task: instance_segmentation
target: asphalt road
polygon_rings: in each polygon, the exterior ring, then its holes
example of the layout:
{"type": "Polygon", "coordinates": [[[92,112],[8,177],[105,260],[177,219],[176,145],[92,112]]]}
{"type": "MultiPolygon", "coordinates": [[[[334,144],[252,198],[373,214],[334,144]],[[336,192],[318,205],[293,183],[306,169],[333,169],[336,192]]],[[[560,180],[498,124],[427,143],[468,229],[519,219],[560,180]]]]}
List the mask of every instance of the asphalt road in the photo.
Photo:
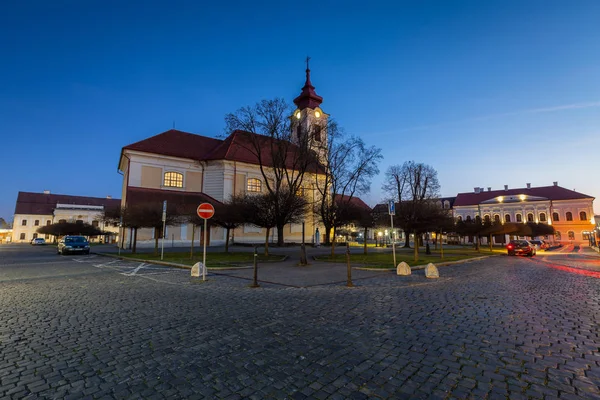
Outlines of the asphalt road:
{"type": "Polygon", "coordinates": [[[270,398],[316,399],[375,398],[600,398],[600,257],[571,248],[530,258],[504,256],[440,268],[440,280],[425,279],[421,270],[406,278],[383,272],[356,277],[355,288],[345,288],[345,280],[318,280],[318,275],[331,276],[345,271],[314,263],[311,267],[312,284],[288,285],[285,278],[296,273],[294,267],[282,265],[277,282],[262,282],[259,289],[248,288],[249,279],[236,273],[210,273],[208,282],[190,281],[189,271],[99,256],[57,256],[53,247],[1,245],[0,254],[0,398],[205,398],[209,399],[270,398]]]}

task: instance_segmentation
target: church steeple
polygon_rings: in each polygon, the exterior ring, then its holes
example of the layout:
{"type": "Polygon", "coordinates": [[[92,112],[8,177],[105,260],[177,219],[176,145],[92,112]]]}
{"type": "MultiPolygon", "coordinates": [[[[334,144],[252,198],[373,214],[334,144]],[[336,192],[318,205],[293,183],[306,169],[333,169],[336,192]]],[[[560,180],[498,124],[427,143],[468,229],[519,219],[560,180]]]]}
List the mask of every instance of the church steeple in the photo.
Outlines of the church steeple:
{"type": "Polygon", "coordinates": [[[300,95],[294,99],[294,102],[298,108],[298,109],[302,110],[306,108],[310,108],[314,109],[320,106],[323,100],[323,97],[316,95],[315,88],[312,84],[310,78],[310,72],[309,63],[310,57],[307,57],[306,62],[306,81],[300,95]]]}

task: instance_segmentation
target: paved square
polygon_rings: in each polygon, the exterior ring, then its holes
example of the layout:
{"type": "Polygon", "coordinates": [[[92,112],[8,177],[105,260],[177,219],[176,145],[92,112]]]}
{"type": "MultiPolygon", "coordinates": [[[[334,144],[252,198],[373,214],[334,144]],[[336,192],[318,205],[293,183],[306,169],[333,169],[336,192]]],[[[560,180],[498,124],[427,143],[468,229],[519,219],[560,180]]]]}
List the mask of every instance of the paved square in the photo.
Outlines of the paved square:
{"type": "Polygon", "coordinates": [[[333,284],[299,288],[266,283],[257,289],[248,288],[249,281],[238,276],[210,274],[208,283],[190,283],[189,272],[97,256],[52,257],[27,259],[28,266],[4,256],[0,262],[0,398],[221,398],[334,399],[357,398],[600,398],[600,279],[548,267],[543,262],[523,258],[499,257],[440,269],[440,280],[427,280],[419,270],[408,278],[382,273],[356,280],[356,289],[333,284]]]}

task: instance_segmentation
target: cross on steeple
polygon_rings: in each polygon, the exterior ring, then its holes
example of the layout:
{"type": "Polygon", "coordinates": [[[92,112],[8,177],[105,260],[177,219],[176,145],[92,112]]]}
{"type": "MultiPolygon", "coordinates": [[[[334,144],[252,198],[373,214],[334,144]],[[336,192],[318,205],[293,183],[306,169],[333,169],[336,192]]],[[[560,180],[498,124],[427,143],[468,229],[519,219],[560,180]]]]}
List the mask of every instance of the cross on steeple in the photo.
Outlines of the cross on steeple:
{"type": "Polygon", "coordinates": [[[306,59],[306,69],[309,70],[309,62],[311,58],[312,57],[307,56],[306,59]]]}

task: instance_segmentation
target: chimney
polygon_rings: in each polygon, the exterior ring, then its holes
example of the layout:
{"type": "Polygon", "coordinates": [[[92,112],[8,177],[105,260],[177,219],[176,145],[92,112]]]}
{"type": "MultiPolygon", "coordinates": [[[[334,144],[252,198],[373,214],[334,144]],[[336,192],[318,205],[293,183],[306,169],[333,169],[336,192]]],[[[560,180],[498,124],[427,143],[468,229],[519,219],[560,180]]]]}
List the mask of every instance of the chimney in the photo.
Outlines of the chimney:
{"type": "Polygon", "coordinates": [[[508,185],[504,185],[504,190],[507,191],[508,189],[508,185]]]}
{"type": "Polygon", "coordinates": [[[111,195],[107,195],[106,198],[107,199],[112,199],[112,196],[111,195]]]}
{"type": "Polygon", "coordinates": [[[474,189],[474,193],[478,194],[480,193],[480,189],[482,188],[479,187],[475,187],[474,189]]]}
{"type": "Polygon", "coordinates": [[[489,187],[487,188],[488,192],[491,192],[491,187],[489,187]]]}
{"type": "Polygon", "coordinates": [[[554,181],[553,184],[554,186],[558,186],[558,182],[556,181],[554,181]]]}
{"type": "Polygon", "coordinates": [[[527,189],[531,189],[531,183],[527,183],[527,185],[526,183],[527,189]]]}
{"type": "Polygon", "coordinates": [[[43,194],[50,194],[51,193],[50,190],[45,190],[44,189],[43,194]]]}

